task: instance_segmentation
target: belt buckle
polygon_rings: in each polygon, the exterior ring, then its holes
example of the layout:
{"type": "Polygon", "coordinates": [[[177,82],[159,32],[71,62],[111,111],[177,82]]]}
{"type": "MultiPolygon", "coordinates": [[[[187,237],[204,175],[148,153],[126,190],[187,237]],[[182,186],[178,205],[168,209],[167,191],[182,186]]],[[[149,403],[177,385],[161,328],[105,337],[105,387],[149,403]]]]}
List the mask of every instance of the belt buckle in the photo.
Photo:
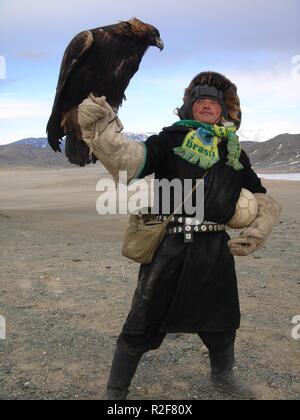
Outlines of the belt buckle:
{"type": "Polygon", "coordinates": [[[197,226],[201,225],[201,221],[198,219],[191,217],[185,217],[184,220],[184,243],[193,243],[194,239],[194,231],[193,226],[197,226]]]}
{"type": "Polygon", "coordinates": [[[184,220],[185,225],[195,226],[199,226],[202,223],[200,219],[195,218],[191,217],[186,217],[184,220]]]}
{"type": "MultiPolygon", "coordinates": [[[[184,243],[193,243],[193,229],[191,224],[187,224],[185,220],[184,233],[184,243]]],[[[188,218],[187,220],[189,220],[188,218]]]]}
{"type": "Polygon", "coordinates": [[[184,235],[184,243],[193,243],[193,233],[192,231],[190,232],[186,232],[185,230],[184,235]]]}

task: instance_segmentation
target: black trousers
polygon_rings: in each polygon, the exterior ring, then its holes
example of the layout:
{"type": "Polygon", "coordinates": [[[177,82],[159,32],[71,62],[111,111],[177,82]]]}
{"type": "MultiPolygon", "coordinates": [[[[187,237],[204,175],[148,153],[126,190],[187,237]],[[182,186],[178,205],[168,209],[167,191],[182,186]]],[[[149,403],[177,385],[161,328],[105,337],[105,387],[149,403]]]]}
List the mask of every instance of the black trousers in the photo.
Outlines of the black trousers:
{"type": "MultiPolygon", "coordinates": [[[[117,340],[117,344],[124,350],[128,353],[134,355],[140,353],[144,353],[148,351],[158,349],[162,343],[167,334],[165,332],[164,334],[158,333],[156,328],[148,328],[143,334],[135,335],[131,335],[121,332],[117,340]]],[[[225,349],[235,343],[236,335],[236,331],[232,331],[228,332],[197,332],[197,334],[206,346],[210,351],[221,350],[225,349]]]]}

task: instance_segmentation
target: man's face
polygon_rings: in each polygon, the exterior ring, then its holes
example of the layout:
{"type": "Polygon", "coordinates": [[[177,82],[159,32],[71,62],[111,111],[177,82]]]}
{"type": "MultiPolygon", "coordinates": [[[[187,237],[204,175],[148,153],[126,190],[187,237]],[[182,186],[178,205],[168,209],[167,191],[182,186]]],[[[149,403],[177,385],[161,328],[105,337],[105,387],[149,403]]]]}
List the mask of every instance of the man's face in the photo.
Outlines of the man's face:
{"type": "Polygon", "coordinates": [[[217,124],[220,122],[222,115],[222,107],[219,102],[208,99],[204,99],[194,102],[192,110],[194,118],[198,121],[210,124],[217,124]]]}

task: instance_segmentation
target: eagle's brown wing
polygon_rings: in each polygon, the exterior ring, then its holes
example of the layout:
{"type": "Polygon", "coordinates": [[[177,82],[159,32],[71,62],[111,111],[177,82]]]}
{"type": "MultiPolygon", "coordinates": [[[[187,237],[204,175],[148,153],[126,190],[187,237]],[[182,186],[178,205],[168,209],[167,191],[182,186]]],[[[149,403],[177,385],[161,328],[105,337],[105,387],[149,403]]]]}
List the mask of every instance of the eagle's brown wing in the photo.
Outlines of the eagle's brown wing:
{"type": "Polygon", "coordinates": [[[81,62],[90,50],[93,44],[93,35],[91,31],[83,31],[74,37],[66,49],[62,60],[56,92],[51,114],[46,129],[48,137],[48,142],[54,151],[61,151],[60,146],[60,138],[64,137],[64,132],[61,123],[62,116],[59,102],[61,102],[65,85],[70,75],[73,71],[81,62]]]}
{"type": "Polygon", "coordinates": [[[127,99],[126,98],[124,93],[127,88],[129,84],[131,79],[138,70],[145,51],[141,50],[133,54],[120,62],[119,66],[115,69],[113,73],[115,80],[115,85],[118,91],[116,96],[119,97],[119,104],[121,105],[123,99],[127,99]]]}
{"type": "Polygon", "coordinates": [[[57,87],[56,94],[53,107],[54,108],[58,100],[66,82],[70,74],[86,55],[90,49],[92,45],[94,40],[93,35],[91,31],[83,31],[74,37],[66,49],[62,60],[57,87]]]}

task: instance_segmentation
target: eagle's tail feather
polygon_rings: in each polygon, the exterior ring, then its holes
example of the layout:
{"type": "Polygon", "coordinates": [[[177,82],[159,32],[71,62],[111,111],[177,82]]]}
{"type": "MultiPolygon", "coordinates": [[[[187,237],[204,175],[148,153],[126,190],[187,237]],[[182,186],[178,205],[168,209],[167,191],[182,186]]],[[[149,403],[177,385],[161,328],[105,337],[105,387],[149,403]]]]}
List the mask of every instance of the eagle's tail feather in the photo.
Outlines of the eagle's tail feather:
{"type": "Polygon", "coordinates": [[[65,149],[65,154],[71,164],[75,164],[82,167],[88,164],[97,162],[97,158],[93,155],[91,157],[89,149],[85,142],[82,139],[81,130],[78,121],[77,108],[75,107],[61,117],[59,113],[52,112],[47,125],[47,129],[48,143],[55,152],[61,152],[60,143],[60,139],[66,136],[65,149]]]}
{"type": "Polygon", "coordinates": [[[65,135],[61,126],[60,125],[60,118],[58,114],[54,112],[52,112],[52,113],[47,124],[47,126],[46,130],[47,134],[48,142],[52,149],[56,152],[58,151],[61,152],[60,143],[60,139],[62,139],[65,135]]]}
{"type": "Polygon", "coordinates": [[[95,163],[97,159],[94,159],[93,156],[90,156],[90,152],[88,146],[80,139],[75,135],[77,134],[73,132],[66,135],[65,149],[65,153],[70,163],[75,164],[82,167],[91,163],[91,162],[95,163]]]}
{"type": "Polygon", "coordinates": [[[70,163],[75,164],[82,167],[91,163],[91,162],[95,163],[97,161],[96,157],[90,155],[90,151],[87,145],[83,140],[80,126],[78,123],[78,111],[77,107],[75,107],[65,114],[62,124],[64,128],[64,132],[66,133],[65,154],[68,159],[70,163]]]}

